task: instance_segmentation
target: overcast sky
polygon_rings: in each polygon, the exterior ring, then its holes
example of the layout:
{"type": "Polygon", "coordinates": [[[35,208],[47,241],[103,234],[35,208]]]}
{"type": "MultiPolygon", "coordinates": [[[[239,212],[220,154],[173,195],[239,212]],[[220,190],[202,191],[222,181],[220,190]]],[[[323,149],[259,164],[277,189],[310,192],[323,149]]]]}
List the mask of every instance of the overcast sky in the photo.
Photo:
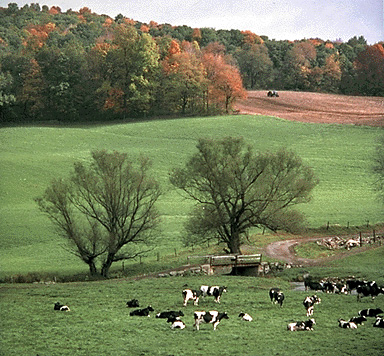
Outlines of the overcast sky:
{"type": "Polygon", "coordinates": [[[135,20],[147,23],[152,20],[159,23],[168,23],[172,25],[186,25],[194,28],[211,27],[217,29],[228,29],[249,30],[259,35],[267,35],[270,39],[285,40],[291,40],[317,37],[326,40],[334,40],[340,38],[345,41],[355,36],[363,35],[370,45],[384,40],[383,0],[234,0],[89,0],[54,0],[40,1],[0,0],[0,6],[7,7],[8,3],[17,3],[20,7],[27,3],[35,2],[41,5],[59,6],[63,12],[71,8],[76,11],[85,6],[98,14],[106,14],[114,18],[118,13],[135,20]]]}

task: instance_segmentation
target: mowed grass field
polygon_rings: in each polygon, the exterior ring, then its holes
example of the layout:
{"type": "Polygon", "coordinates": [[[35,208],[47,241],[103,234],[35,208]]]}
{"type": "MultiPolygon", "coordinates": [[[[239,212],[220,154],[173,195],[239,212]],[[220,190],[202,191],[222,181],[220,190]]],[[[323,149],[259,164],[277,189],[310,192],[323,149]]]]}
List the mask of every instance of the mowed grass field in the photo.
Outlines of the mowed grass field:
{"type": "MultiPolygon", "coordinates": [[[[368,297],[357,303],[356,295],[317,294],[322,300],[321,304],[315,305],[313,318],[317,321],[313,331],[290,332],[285,329],[289,323],[308,319],[302,303],[305,297],[313,293],[293,289],[288,282],[281,278],[263,278],[228,276],[191,276],[189,277],[149,278],[138,280],[127,280],[119,279],[97,282],[84,282],[53,284],[24,284],[0,285],[1,301],[0,319],[2,355],[10,356],[29,355],[63,356],[68,355],[134,355],[167,355],[188,356],[209,354],[213,356],[230,355],[256,356],[261,355],[330,355],[334,356],[381,355],[384,348],[383,329],[373,327],[374,318],[369,318],[367,322],[355,330],[338,328],[338,318],[348,319],[358,314],[358,310],[375,307],[384,308],[384,295],[379,295],[374,302],[368,297]],[[200,300],[199,306],[182,306],[183,300],[181,292],[185,287],[199,288],[202,284],[227,286],[228,290],[221,298],[221,303],[217,304],[209,297],[200,300]],[[193,327],[193,312],[200,310],[215,310],[228,312],[229,319],[221,322],[214,332],[212,325],[203,324],[197,332],[193,327]],[[182,310],[185,315],[182,319],[187,327],[183,330],[171,330],[167,321],[155,317],[156,313],[166,310],[182,310]],[[148,317],[133,317],[129,315],[130,309],[126,307],[126,301],[136,297],[143,308],[151,304],[155,311],[148,317]],[[270,302],[268,292],[271,287],[280,287],[286,296],[282,309],[270,302]],[[71,312],[54,311],[53,306],[58,301],[69,305],[71,312]],[[251,322],[242,321],[237,315],[241,312],[247,312],[255,319],[251,322]]],[[[354,256],[333,263],[334,271],[345,273],[359,263],[358,277],[374,271],[375,278],[380,272],[383,283],[382,266],[383,247],[369,251],[365,258],[354,256]]],[[[289,269],[289,273],[303,274],[307,269],[289,269]]]]}
{"type": "Polygon", "coordinates": [[[241,136],[257,150],[276,150],[282,147],[292,150],[302,157],[303,161],[314,169],[321,182],[314,191],[312,203],[302,206],[311,227],[317,227],[327,224],[355,225],[374,224],[383,221],[382,210],[372,186],[373,180],[371,169],[376,140],[382,133],[382,129],[362,126],[300,123],[270,117],[245,115],[149,121],[119,124],[78,126],[74,127],[60,126],[51,127],[43,126],[7,127],[0,128],[0,243],[2,247],[0,254],[0,276],[38,272],[69,274],[86,272],[86,266],[62,248],[62,242],[48,219],[38,209],[33,199],[42,194],[53,178],[67,175],[76,160],[89,160],[91,151],[97,149],[115,150],[126,152],[134,159],[140,154],[145,154],[153,160],[154,175],[160,180],[164,193],[158,204],[162,217],[162,229],[152,259],[183,249],[180,238],[183,233],[182,227],[192,203],[181,197],[168,183],[168,174],[173,167],[183,166],[191,154],[195,153],[197,140],[202,137],[221,138],[227,136],[241,136]]]}

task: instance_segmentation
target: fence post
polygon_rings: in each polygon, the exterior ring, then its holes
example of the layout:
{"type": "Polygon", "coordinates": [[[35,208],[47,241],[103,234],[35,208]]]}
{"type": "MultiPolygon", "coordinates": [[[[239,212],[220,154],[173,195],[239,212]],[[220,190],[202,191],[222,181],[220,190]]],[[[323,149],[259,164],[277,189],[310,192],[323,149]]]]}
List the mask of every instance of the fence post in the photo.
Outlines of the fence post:
{"type": "Polygon", "coordinates": [[[330,222],[328,220],[326,229],[329,230],[330,222]]]}
{"type": "Polygon", "coordinates": [[[373,230],[373,239],[374,245],[376,242],[376,237],[375,230],[373,230]]]}
{"type": "Polygon", "coordinates": [[[359,234],[360,238],[360,247],[362,247],[362,234],[361,230],[359,234]]]}

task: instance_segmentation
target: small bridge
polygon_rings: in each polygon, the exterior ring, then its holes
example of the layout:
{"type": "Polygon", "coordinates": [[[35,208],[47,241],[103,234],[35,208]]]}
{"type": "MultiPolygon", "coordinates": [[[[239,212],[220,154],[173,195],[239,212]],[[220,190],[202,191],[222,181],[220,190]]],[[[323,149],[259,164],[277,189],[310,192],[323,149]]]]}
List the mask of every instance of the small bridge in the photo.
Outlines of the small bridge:
{"type": "Polygon", "coordinates": [[[195,256],[188,256],[188,264],[191,258],[196,259],[201,259],[204,261],[202,264],[208,265],[208,274],[212,274],[216,272],[223,271],[231,271],[231,274],[248,275],[253,275],[257,274],[259,266],[261,265],[262,254],[253,254],[251,255],[217,255],[195,256]]]}

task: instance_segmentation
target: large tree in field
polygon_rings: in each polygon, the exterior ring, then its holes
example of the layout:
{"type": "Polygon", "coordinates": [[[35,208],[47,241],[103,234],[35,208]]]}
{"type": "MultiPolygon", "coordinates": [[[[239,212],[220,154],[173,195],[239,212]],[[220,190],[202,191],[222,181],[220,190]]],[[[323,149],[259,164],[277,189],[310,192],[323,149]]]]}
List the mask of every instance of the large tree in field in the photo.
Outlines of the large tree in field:
{"type": "Polygon", "coordinates": [[[197,145],[198,152],[193,155],[186,164],[185,168],[175,169],[170,176],[171,183],[185,193],[187,197],[195,200],[197,204],[189,221],[186,225],[187,235],[187,243],[198,244],[209,240],[216,239],[225,244],[231,253],[241,253],[240,247],[243,239],[252,227],[265,227],[275,231],[279,229],[294,231],[304,222],[304,217],[297,210],[293,209],[295,205],[309,201],[311,192],[317,183],[316,179],[312,170],[302,163],[301,159],[292,152],[281,150],[275,153],[254,153],[251,147],[245,144],[243,139],[229,137],[221,140],[200,139],[197,145]]]}
{"type": "Polygon", "coordinates": [[[55,179],[47,189],[42,197],[36,199],[41,210],[45,212],[58,229],[59,233],[67,240],[69,248],[72,252],[88,264],[92,275],[98,275],[98,260],[101,265],[101,275],[106,277],[113,262],[134,258],[147,251],[159,221],[159,217],[155,204],[160,195],[160,189],[158,183],[149,175],[150,163],[147,158],[142,157],[137,164],[133,164],[124,153],[100,151],[93,151],[91,163],[87,164],[80,162],[75,163],[74,170],[68,179],[55,179]]]}

